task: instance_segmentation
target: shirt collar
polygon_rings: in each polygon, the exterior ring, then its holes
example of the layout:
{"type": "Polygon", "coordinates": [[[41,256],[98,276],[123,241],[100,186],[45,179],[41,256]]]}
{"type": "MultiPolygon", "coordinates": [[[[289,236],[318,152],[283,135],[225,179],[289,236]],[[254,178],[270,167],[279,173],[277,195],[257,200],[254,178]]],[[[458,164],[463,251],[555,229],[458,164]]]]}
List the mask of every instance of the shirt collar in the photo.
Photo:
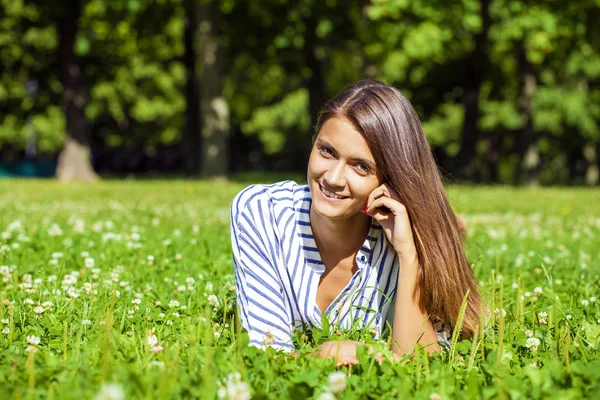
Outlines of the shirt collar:
{"type": "MultiPolygon", "coordinates": [[[[301,240],[303,253],[307,264],[318,273],[323,273],[325,268],[315,242],[310,223],[310,218],[309,211],[312,200],[310,191],[308,185],[300,186],[298,191],[294,194],[294,209],[296,217],[296,223],[298,230],[298,234],[301,240]]],[[[379,223],[371,218],[371,226],[366,238],[357,254],[357,260],[358,268],[361,269],[367,265],[371,265],[373,250],[382,233],[382,229],[379,223]]]]}

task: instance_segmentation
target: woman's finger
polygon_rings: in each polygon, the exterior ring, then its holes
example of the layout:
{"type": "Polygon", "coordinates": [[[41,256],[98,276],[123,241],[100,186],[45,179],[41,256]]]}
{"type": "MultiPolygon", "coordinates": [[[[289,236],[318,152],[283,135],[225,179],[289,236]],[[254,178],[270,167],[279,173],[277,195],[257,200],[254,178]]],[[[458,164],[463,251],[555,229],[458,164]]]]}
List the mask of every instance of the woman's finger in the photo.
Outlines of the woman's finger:
{"type": "Polygon", "coordinates": [[[367,211],[367,215],[374,216],[377,212],[384,214],[394,213],[396,215],[404,210],[405,210],[404,205],[398,201],[393,199],[389,197],[379,197],[371,202],[367,211]],[[383,208],[387,208],[387,210],[383,208]]]}

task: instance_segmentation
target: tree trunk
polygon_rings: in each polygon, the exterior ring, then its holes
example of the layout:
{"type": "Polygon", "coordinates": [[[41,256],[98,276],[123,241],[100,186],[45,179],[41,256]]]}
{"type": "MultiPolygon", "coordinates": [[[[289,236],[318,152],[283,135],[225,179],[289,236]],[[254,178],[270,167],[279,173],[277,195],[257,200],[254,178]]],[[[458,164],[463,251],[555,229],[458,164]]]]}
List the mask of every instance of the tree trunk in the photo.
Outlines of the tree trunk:
{"type": "Polygon", "coordinates": [[[62,85],[66,124],[66,137],[64,146],[58,158],[57,178],[62,181],[71,181],[75,180],[88,181],[94,181],[99,178],[94,171],[91,162],[91,155],[89,143],[89,132],[85,114],[87,99],[81,68],[77,57],[74,51],[74,44],[78,28],[79,19],[83,6],[82,0],[68,0],[63,14],[58,21],[59,44],[58,51],[59,74],[62,85]]]}
{"type": "Polygon", "coordinates": [[[487,146],[485,160],[487,168],[486,176],[486,180],[490,183],[494,183],[498,181],[498,157],[499,139],[497,135],[493,134],[487,139],[486,144],[487,146]]]}
{"type": "Polygon", "coordinates": [[[519,72],[521,87],[520,109],[522,118],[523,126],[518,132],[517,145],[517,149],[519,156],[519,163],[517,171],[517,183],[534,186],[539,184],[540,156],[539,151],[537,148],[536,139],[532,121],[533,96],[535,92],[537,84],[533,66],[526,58],[526,51],[521,44],[518,57],[519,72]]]}
{"type": "Polygon", "coordinates": [[[195,45],[198,32],[198,2],[195,0],[185,0],[184,5],[185,14],[184,37],[184,42],[185,50],[183,58],[187,76],[186,79],[185,91],[186,102],[185,125],[182,137],[182,152],[184,163],[184,168],[187,173],[191,175],[199,174],[201,154],[201,107],[198,75],[196,65],[197,57],[197,53],[195,45]]]}
{"type": "Polygon", "coordinates": [[[475,175],[476,169],[476,148],[480,133],[477,125],[480,113],[479,102],[480,89],[489,64],[488,47],[488,35],[491,24],[491,20],[489,10],[491,0],[482,0],[480,4],[480,14],[482,21],[482,30],[474,37],[475,47],[472,53],[467,57],[465,68],[465,73],[464,92],[461,100],[464,108],[464,121],[461,138],[460,149],[456,159],[458,164],[457,168],[459,177],[468,180],[472,180],[475,175]]]}
{"type": "Polygon", "coordinates": [[[600,180],[600,171],[598,163],[598,155],[596,149],[595,143],[587,143],[583,150],[584,157],[588,164],[585,175],[585,180],[586,184],[592,186],[597,185],[600,180]]]}
{"type": "Polygon", "coordinates": [[[201,176],[209,178],[225,178],[228,171],[228,138],[230,134],[229,106],[222,93],[222,79],[223,51],[219,43],[218,14],[214,9],[216,3],[212,2],[210,4],[200,6],[200,18],[199,29],[202,48],[201,53],[203,69],[200,80],[200,88],[201,110],[203,124],[202,128],[201,165],[201,176]]]}

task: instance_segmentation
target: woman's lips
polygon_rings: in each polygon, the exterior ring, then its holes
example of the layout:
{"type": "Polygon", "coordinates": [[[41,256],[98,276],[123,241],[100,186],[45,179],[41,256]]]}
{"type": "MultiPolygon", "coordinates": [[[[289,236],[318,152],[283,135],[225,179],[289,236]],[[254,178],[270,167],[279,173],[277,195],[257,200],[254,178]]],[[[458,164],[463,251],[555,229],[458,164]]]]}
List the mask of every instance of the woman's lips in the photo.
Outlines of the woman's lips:
{"type": "Polygon", "coordinates": [[[339,201],[349,198],[346,196],[342,196],[332,192],[326,189],[321,185],[319,183],[319,187],[320,191],[325,198],[329,200],[335,200],[339,201]]]}

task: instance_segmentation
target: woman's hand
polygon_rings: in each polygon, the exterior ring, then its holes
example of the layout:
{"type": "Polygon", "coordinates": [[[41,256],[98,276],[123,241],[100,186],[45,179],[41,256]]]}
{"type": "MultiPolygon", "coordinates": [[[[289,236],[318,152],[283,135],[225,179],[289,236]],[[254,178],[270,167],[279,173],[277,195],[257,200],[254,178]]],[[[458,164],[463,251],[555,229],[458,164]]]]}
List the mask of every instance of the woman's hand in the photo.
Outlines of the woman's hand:
{"type": "Polygon", "coordinates": [[[342,366],[355,365],[359,363],[358,359],[356,357],[356,346],[363,343],[352,341],[328,341],[317,347],[317,352],[316,356],[327,359],[331,358],[335,358],[337,367],[342,366]]]}
{"type": "MultiPolygon", "coordinates": [[[[327,359],[331,358],[335,358],[336,362],[336,366],[341,367],[339,366],[357,365],[359,362],[356,356],[356,350],[358,346],[367,346],[370,355],[374,353],[373,346],[357,341],[328,341],[317,347],[317,351],[315,355],[318,357],[327,359]]],[[[383,354],[379,352],[373,355],[380,365],[387,359],[383,354]]],[[[393,353],[392,359],[393,361],[403,360],[403,357],[393,353]]]]}
{"type": "Polygon", "coordinates": [[[416,250],[412,231],[412,227],[408,213],[405,207],[400,201],[399,195],[388,183],[384,183],[372,191],[368,199],[366,214],[372,217],[380,223],[386,235],[388,240],[392,245],[399,256],[406,257],[416,257],[416,250]],[[388,208],[389,212],[382,208],[382,207],[388,208]]]}

